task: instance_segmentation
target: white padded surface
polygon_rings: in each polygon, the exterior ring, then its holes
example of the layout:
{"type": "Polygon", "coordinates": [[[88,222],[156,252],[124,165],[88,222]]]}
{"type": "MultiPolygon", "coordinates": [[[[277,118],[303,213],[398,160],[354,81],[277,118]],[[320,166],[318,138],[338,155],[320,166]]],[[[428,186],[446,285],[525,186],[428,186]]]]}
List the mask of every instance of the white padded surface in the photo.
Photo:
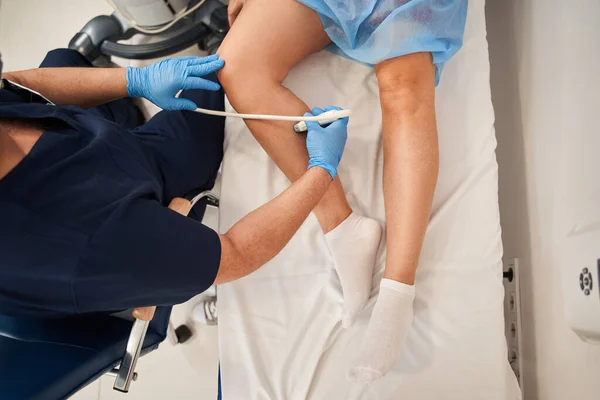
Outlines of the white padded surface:
{"type": "MultiPolygon", "coordinates": [[[[385,246],[381,246],[369,306],[361,315],[352,329],[344,331],[340,324],[342,305],[341,289],[322,232],[312,214],[286,248],[271,262],[248,277],[219,287],[219,335],[223,396],[227,399],[474,399],[499,400],[519,398],[516,382],[508,367],[504,331],[501,261],[502,251],[497,192],[496,140],[494,133],[483,0],[472,0],[470,4],[464,47],[446,67],[436,94],[440,149],[440,175],[416,281],[415,319],[401,361],[389,375],[369,386],[348,383],[345,378],[350,358],[365,331],[384,266],[385,246]]],[[[384,222],[382,183],[381,114],[374,70],[322,51],[302,62],[289,76],[284,84],[311,106],[339,105],[353,110],[346,149],[339,172],[352,207],[356,211],[384,222]]],[[[220,229],[223,233],[247,213],[267,202],[289,186],[289,182],[260,147],[241,120],[227,120],[220,209],[220,229]]]]}

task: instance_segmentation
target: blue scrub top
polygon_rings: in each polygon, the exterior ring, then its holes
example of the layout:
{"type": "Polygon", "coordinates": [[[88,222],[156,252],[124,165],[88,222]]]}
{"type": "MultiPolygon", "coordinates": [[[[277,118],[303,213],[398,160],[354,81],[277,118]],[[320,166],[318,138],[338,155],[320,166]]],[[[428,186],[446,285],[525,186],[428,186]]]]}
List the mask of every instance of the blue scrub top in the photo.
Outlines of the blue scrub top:
{"type": "Polygon", "coordinates": [[[219,266],[221,250],[219,237],[214,231],[165,207],[171,199],[165,197],[164,182],[167,178],[151,153],[130,131],[87,110],[75,107],[50,105],[34,96],[27,97],[4,88],[0,93],[0,118],[18,118],[37,119],[45,131],[30,153],[7,176],[0,180],[0,314],[40,316],[59,316],[79,313],[108,312],[149,305],[171,305],[183,302],[208,288],[214,282],[219,266]]]}

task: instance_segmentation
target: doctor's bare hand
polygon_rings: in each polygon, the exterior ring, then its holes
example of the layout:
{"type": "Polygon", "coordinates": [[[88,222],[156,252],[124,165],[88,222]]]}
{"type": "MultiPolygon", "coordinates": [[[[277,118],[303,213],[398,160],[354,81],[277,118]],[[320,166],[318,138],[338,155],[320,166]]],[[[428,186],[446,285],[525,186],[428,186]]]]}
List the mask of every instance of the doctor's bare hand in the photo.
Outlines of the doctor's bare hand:
{"type": "Polygon", "coordinates": [[[159,107],[166,110],[194,110],[198,107],[192,100],[175,97],[180,90],[200,89],[215,91],[221,89],[218,83],[201,78],[222,68],[224,64],[217,54],[207,57],[195,57],[195,56],[166,59],[159,62],[142,68],[134,67],[127,67],[126,75],[128,95],[132,97],[144,97],[159,107]]]}

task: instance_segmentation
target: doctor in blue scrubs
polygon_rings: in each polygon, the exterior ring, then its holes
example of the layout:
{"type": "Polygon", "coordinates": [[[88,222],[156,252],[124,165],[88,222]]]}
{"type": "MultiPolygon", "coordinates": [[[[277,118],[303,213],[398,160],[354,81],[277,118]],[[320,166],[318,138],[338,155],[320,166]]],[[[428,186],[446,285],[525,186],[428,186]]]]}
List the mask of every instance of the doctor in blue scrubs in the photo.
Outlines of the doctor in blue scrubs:
{"type": "MultiPolygon", "coordinates": [[[[213,73],[224,65],[218,56],[168,59],[144,68],[94,68],[78,53],[67,49],[49,52],[39,69],[4,74],[0,91],[0,314],[35,316],[59,316],[95,312],[112,312],[141,306],[178,304],[185,301],[212,285],[231,281],[253,272],[277,254],[288,242],[329,187],[336,174],[346,140],[347,118],[322,127],[315,122],[308,124],[307,145],[310,161],[305,175],[273,200],[244,217],[227,232],[220,235],[192,218],[185,217],[167,207],[171,200],[198,189],[212,188],[222,157],[224,118],[192,112],[197,106],[221,111],[224,107],[224,95],[213,73]],[[131,97],[144,97],[164,109],[145,124],[131,97]]],[[[324,111],[315,108],[314,115],[324,111]]]]}

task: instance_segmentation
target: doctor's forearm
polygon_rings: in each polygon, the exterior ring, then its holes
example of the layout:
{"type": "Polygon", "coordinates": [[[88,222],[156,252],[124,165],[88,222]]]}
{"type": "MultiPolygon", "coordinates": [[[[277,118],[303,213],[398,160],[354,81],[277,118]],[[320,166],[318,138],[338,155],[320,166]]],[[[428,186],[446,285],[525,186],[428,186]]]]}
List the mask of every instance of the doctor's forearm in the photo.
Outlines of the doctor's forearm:
{"type": "Polygon", "coordinates": [[[413,284],[425,234],[429,220],[435,187],[437,182],[439,163],[438,140],[435,113],[434,90],[434,76],[430,57],[415,56],[411,59],[391,61],[388,65],[378,66],[377,71],[379,81],[383,119],[384,155],[384,173],[383,182],[387,232],[387,253],[385,277],[408,284],[413,284]]]}
{"type": "Polygon", "coordinates": [[[313,167],[287,189],[273,200],[252,212],[240,220],[225,234],[221,236],[222,255],[219,271],[215,283],[223,283],[234,280],[247,275],[259,268],[279,253],[297,231],[327,190],[332,181],[331,177],[328,172],[319,167],[313,167]]]}
{"type": "Polygon", "coordinates": [[[4,74],[5,78],[33,90],[38,92],[53,102],[63,105],[74,105],[86,108],[92,107],[127,96],[126,70],[122,68],[41,68],[14,72],[4,74]]]}

